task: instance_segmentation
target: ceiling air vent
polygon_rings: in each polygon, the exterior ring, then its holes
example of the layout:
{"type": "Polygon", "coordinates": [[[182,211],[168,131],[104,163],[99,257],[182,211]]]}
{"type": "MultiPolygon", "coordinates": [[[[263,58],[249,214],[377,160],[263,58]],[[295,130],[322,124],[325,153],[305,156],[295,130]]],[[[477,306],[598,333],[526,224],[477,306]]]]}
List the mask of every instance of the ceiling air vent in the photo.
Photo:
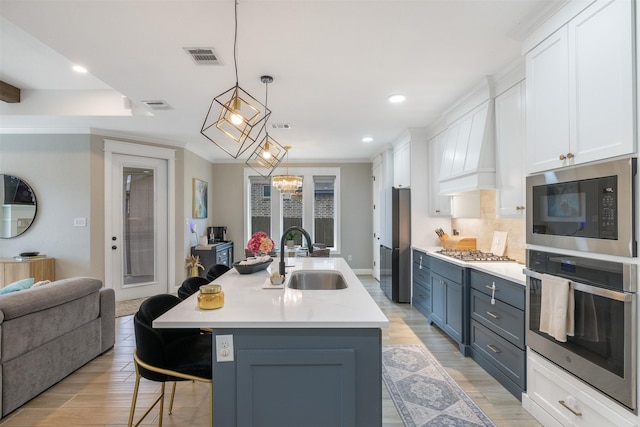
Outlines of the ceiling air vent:
{"type": "Polygon", "coordinates": [[[287,123],[272,123],[270,125],[272,129],[291,129],[291,125],[287,123]]]}
{"type": "Polygon", "coordinates": [[[203,48],[183,48],[192,58],[196,64],[201,65],[222,65],[222,63],[219,59],[213,48],[207,47],[203,48]]]}
{"type": "Polygon", "coordinates": [[[170,110],[171,108],[165,101],[159,100],[147,100],[145,101],[141,101],[143,104],[150,108],[154,110],[170,110]]]}

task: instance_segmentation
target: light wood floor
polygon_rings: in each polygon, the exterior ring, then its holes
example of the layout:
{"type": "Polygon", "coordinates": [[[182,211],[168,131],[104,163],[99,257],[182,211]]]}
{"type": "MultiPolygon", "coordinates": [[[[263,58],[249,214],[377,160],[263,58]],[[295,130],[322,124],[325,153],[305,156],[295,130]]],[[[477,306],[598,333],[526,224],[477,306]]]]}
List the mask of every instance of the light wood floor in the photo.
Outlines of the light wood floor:
{"type": "MultiPolygon", "coordinates": [[[[132,356],[135,345],[132,315],[116,319],[116,345],[112,351],[94,360],[22,407],[0,421],[0,426],[53,426],[57,427],[88,426],[121,427],[127,425],[135,377],[132,356]]],[[[499,427],[527,426],[541,426],[521,406],[519,402],[470,358],[462,357],[457,348],[437,327],[428,325],[424,316],[407,304],[394,304],[387,299],[379,289],[377,281],[370,277],[359,277],[390,321],[390,326],[383,331],[383,344],[422,343],[429,349],[458,383],[499,427]]],[[[173,414],[164,416],[163,422],[164,426],[207,426],[209,413],[207,385],[182,381],[177,388],[173,414]]],[[[400,427],[404,425],[383,385],[383,409],[384,427],[400,427]]],[[[139,415],[144,412],[143,405],[150,404],[159,388],[159,384],[142,380],[139,395],[139,415]]],[[[157,408],[144,421],[142,425],[157,425],[157,408]]]]}

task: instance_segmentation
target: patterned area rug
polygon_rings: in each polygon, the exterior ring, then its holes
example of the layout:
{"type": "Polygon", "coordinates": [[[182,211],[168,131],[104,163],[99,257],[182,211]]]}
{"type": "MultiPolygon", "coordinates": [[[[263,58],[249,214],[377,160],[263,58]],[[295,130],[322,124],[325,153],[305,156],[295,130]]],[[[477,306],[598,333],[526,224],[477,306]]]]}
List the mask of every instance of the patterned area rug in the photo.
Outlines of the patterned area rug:
{"type": "Polygon", "coordinates": [[[487,416],[456,383],[428,350],[422,345],[418,344],[384,346],[382,354],[382,374],[384,382],[405,425],[409,427],[418,426],[488,426],[495,427],[495,425],[487,416]]]}
{"type": "Polygon", "coordinates": [[[120,301],[116,302],[115,309],[116,314],[114,315],[117,317],[121,317],[135,314],[137,311],[140,305],[147,297],[142,297],[144,298],[139,298],[130,300],[120,301]]]}

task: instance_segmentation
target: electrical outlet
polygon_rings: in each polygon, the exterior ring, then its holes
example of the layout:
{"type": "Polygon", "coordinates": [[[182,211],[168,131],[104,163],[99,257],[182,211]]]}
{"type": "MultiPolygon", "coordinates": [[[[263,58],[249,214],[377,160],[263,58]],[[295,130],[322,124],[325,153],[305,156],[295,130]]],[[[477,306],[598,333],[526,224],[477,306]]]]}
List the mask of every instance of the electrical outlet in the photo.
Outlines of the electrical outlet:
{"type": "Polygon", "coordinates": [[[216,358],[217,362],[234,361],[233,339],[233,335],[216,335],[216,358]]]}
{"type": "Polygon", "coordinates": [[[86,221],[88,220],[85,218],[74,218],[74,227],[84,227],[87,225],[86,221]]]}

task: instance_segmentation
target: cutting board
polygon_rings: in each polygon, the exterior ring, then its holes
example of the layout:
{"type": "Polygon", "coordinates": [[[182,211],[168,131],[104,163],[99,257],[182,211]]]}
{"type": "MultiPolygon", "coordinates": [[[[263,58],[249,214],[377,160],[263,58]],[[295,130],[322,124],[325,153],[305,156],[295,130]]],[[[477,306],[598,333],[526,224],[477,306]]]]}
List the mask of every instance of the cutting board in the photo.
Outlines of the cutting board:
{"type": "Polygon", "coordinates": [[[505,252],[508,232],[500,231],[494,231],[491,248],[490,252],[494,254],[494,255],[503,256],[505,252]]]}
{"type": "Polygon", "coordinates": [[[441,244],[444,249],[459,249],[476,250],[476,238],[469,237],[455,236],[449,236],[445,239],[441,239],[441,244]]]}

